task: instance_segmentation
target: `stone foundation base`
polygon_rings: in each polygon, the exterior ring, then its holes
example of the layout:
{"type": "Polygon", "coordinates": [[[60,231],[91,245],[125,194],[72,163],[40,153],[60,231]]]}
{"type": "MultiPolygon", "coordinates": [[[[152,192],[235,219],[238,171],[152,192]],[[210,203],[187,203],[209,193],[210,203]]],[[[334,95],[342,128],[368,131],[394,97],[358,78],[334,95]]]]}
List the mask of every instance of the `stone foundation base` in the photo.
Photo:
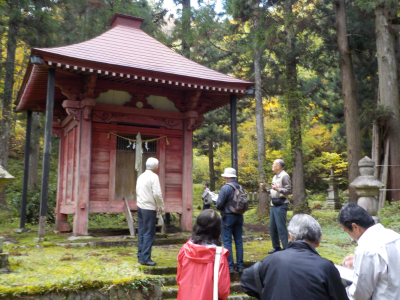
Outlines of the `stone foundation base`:
{"type": "Polygon", "coordinates": [[[338,200],[340,199],[326,199],[326,207],[332,209],[341,209],[342,207],[342,205],[340,201],[338,200]]]}
{"type": "Polygon", "coordinates": [[[56,223],[55,227],[57,231],[64,232],[69,232],[71,231],[71,227],[69,222],[65,221],[56,221],[56,223]]]}

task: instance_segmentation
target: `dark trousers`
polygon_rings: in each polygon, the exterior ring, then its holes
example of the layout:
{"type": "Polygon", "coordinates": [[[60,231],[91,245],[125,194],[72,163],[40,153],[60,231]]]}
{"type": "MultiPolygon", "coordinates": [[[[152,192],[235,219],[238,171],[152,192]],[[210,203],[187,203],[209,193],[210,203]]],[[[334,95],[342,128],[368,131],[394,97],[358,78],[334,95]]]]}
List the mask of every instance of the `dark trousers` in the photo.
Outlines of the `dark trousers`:
{"type": "Polygon", "coordinates": [[[211,205],[212,204],[208,204],[208,205],[203,203],[203,210],[208,209],[210,209],[211,205]]]}
{"type": "Polygon", "coordinates": [[[286,225],[286,221],[287,215],[288,204],[286,203],[280,206],[271,206],[270,217],[270,234],[272,242],[272,246],[276,249],[276,248],[280,248],[280,244],[279,239],[281,240],[283,248],[286,249],[288,244],[288,233],[286,225]]]}
{"type": "Polygon", "coordinates": [[[137,255],[139,261],[144,262],[148,262],[151,258],[151,248],[154,243],[156,235],[156,210],[150,210],[142,209],[138,207],[137,209],[138,221],[138,251],[137,255]]]}
{"type": "Polygon", "coordinates": [[[222,239],[224,247],[229,250],[228,263],[230,269],[234,268],[234,263],[232,249],[232,234],[235,241],[236,250],[237,268],[244,268],[243,255],[243,242],[242,238],[243,224],[243,215],[226,214],[226,215],[222,217],[222,223],[221,221],[222,229],[222,239]]]}

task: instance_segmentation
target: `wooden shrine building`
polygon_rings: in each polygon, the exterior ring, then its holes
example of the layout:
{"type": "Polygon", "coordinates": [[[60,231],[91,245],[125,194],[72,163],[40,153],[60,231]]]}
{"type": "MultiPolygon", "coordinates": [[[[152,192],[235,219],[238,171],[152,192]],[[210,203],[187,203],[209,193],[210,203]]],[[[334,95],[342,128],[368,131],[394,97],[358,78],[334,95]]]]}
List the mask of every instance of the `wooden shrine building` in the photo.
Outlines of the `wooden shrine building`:
{"type": "MultiPolygon", "coordinates": [[[[46,175],[51,147],[51,131],[59,138],[60,146],[59,154],[56,226],[60,231],[70,231],[70,225],[67,221],[67,214],[74,214],[73,233],[78,236],[88,234],[88,214],[93,213],[122,213],[126,207],[123,198],[127,199],[131,210],[136,210],[135,191],[137,173],[135,169],[135,143],[126,139],[134,140],[139,132],[143,141],[142,151],[143,169],[147,158],[151,156],[158,158],[160,162],[158,173],[162,188],[166,211],[181,214],[181,229],[190,231],[192,227],[193,159],[193,147],[192,142],[193,130],[201,124],[204,114],[229,103],[234,104],[232,115],[236,113],[236,95],[240,98],[253,83],[237,79],[202,66],[176,53],[141,30],[142,19],[116,13],[110,23],[111,29],[93,39],[76,44],[53,48],[36,48],[32,50],[31,58],[16,102],[18,111],[28,111],[28,125],[32,111],[46,112],[46,125],[44,149],[40,227],[44,227],[47,205],[46,175]]],[[[29,130],[27,130],[27,143],[29,143],[29,130]]]]}

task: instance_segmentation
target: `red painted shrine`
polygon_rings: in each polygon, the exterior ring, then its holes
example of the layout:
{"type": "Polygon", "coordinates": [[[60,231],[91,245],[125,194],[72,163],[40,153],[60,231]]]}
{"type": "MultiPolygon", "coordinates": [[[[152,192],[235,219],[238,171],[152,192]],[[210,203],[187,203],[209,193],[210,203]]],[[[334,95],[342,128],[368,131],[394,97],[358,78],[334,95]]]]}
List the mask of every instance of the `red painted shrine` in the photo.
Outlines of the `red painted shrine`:
{"type": "Polygon", "coordinates": [[[111,29],[99,36],[78,44],[54,48],[37,48],[32,50],[32,57],[40,57],[40,64],[29,63],[22,87],[17,98],[17,111],[29,110],[42,112],[46,111],[46,92],[49,69],[55,69],[53,132],[58,136],[60,142],[56,215],[57,219],[56,227],[62,231],[70,231],[70,225],[67,221],[67,214],[74,214],[73,231],[75,235],[88,235],[88,213],[124,213],[125,203],[122,198],[127,199],[131,210],[136,210],[135,191],[137,173],[135,169],[135,146],[124,138],[135,139],[139,131],[143,140],[154,140],[143,144],[143,165],[149,156],[157,157],[160,162],[158,173],[162,188],[166,212],[180,213],[182,230],[192,230],[192,193],[193,149],[192,142],[193,130],[199,126],[203,119],[203,114],[230,103],[230,95],[235,94],[240,98],[253,83],[236,79],[200,65],[176,53],[145,33],[140,29],[143,19],[124,15],[116,14],[110,22],[111,29]]]}

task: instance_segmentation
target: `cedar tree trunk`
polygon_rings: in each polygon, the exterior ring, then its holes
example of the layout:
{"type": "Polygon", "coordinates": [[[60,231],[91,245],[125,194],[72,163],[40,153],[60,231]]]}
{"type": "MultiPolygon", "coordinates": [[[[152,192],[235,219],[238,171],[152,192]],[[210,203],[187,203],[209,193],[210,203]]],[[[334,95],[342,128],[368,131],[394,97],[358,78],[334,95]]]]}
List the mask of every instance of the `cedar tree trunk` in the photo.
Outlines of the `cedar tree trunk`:
{"type": "Polygon", "coordinates": [[[300,101],[297,89],[297,77],[295,47],[295,33],[292,24],[292,0],[286,0],[284,4],[285,8],[285,29],[287,41],[286,42],[286,89],[285,94],[288,107],[288,111],[290,124],[290,131],[291,143],[294,160],[294,164],[292,176],[293,200],[294,207],[297,212],[304,212],[308,211],[308,206],[306,200],[305,181],[303,164],[302,141],[301,122],[300,101]]]}
{"type": "Polygon", "coordinates": [[[31,138],[29,158],[29,167],[28,184],[28,188],[34,190],[38,190],[38,171],[40,151],[40,138],[41,130],[40,121],[41,117],[40,117],[39,113],[33,113],[32,115],[31,138]]]}
{"type": "MultiPolygon", "coordinates": [[[[347,22],[347,17],[345,4],[345,0],[336,0],[335,5],[336,24],[337,34],[337,41],[339,53],[339,61],[342,83],[342,91],[344,102],[344,110],[346,131],[348,164],[348,176],[349,184],[355,180],[359,175],[358,161],[362,158],[361,135],[359,123],[357,102],[356,93],[356,86],[351,54],[348,41],[347,22]]],[[[349,188],[349,202],[357,203],[358,198],[354,188],[349,188]]]]}
{"type": "MultiPolygon", "coordinates": [[[[14,18],[10,18],[8,30],[7,47],[7,56],[5,64],[5,69],[4,90],[2,102],[2,116],[0,120],[0,164],[7,170],[8,164],[9,144],[11,135],[10,134],[12,118],[12,99],[14,80],[15,57],[16,53],[16,48],[17,44],[16,41],[17,37],[18,25],[14,18]]],[[[6,203],[5,193],[4,190],[0,192],[0,203],[5,205],[6,203]]]]}
{"type": "Polygon", "coordinates": [[[190,44],[188,40],[189,39],[190,27],[191,11],[191,7],[190,0],[182,0],[182,53],[185,57],[190,58],[190,44]]]}
{"type": "Polygon", "coordinates": [[[396,191],[388,191],[388,201],[400,201],[400,168],[398,165],[400,165],[400,125],[399,96],[397,70],[397,64],[395,56],[395,39],[392,25],[390,19],[394,17],[389,8],[383,5],[378,5],[375,10],[375,23],[378,60],[379,86],[379,92],[380,96],[379,101],[380,105],[390,108],[394,115],[387,122],[389,129],[387,137],[390,141],[389,160],[389,173],[387,189],[399,189],[396,191]]]}

